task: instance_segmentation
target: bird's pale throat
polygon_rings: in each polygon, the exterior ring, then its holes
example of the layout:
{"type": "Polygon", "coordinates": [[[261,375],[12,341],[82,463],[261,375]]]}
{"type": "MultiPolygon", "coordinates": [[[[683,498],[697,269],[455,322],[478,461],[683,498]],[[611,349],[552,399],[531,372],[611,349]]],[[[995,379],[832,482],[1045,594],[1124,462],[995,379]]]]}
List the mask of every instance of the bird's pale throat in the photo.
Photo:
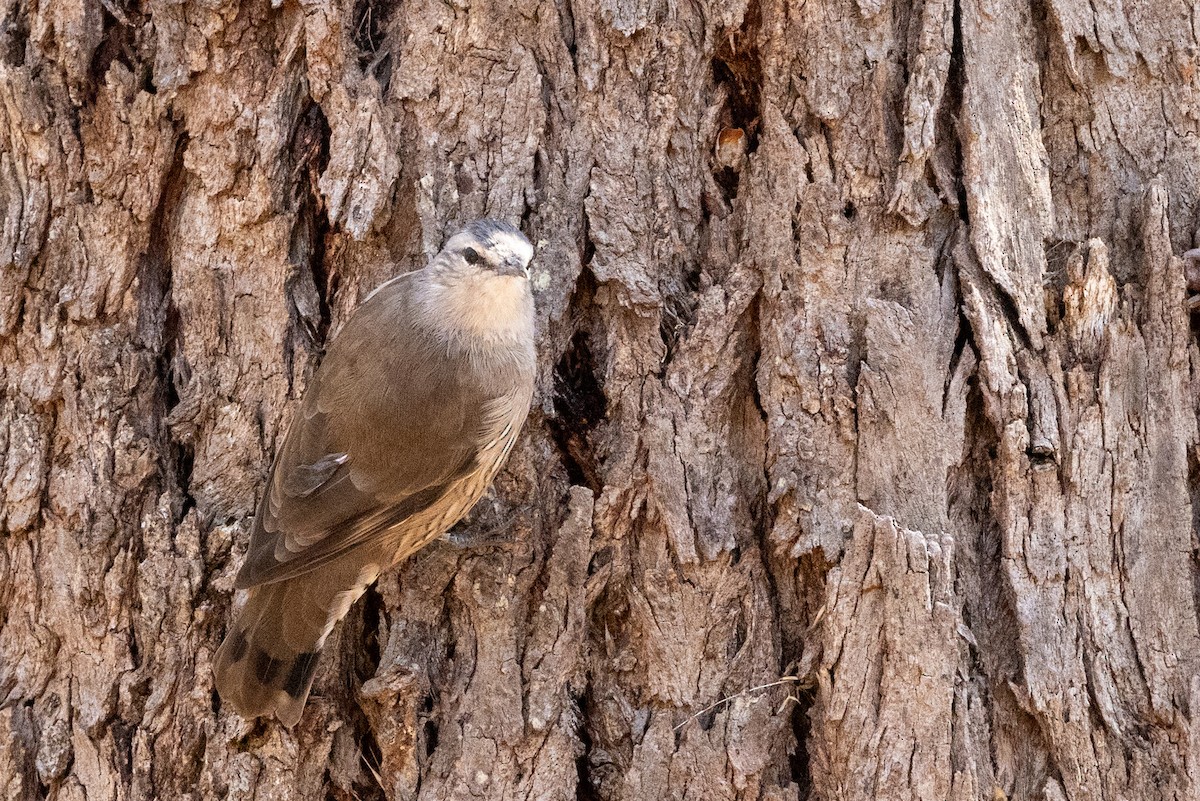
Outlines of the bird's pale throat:
{"type": "Polygon", "coordinates": [[[527,280],[522,277],[483,274],[468,276],[457,276],[447,281],[431,281],[425,289],[429,302],[424,307],[437,312],[427,321],[431,328],[445,334],[473,337],[491,341],[511,339],[526,333],[528,327],[530,299],[527,280]]]}

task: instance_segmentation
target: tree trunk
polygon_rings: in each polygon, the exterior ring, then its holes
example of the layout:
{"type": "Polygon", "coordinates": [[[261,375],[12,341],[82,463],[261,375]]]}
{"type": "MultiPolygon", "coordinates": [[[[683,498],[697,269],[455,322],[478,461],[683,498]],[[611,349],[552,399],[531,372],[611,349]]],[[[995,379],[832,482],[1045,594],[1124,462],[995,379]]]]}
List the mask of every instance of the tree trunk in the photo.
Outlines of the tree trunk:
{"type": "Polygon", "coordinates": [[[3,0],[0,14],[0,795],[7,799],[903,799],[1193,799],[1200,796],[1198,328],[1189,317],[1182,250],[1192,246],[1200,197],[1196,6],[1179,0],[556,0],[281,1],[3,0]],[[437,544],[383,578],[331,638],[300,725],[242,721],[214,695],[210,662],[226,626],[256,498],[287,421],[331,334],[374,285],[425,263],[456,224],[482,215],[517,221],[535,242],[540,365],[536,407],[505,472],[462,528],[482,545],[437,544]]]}

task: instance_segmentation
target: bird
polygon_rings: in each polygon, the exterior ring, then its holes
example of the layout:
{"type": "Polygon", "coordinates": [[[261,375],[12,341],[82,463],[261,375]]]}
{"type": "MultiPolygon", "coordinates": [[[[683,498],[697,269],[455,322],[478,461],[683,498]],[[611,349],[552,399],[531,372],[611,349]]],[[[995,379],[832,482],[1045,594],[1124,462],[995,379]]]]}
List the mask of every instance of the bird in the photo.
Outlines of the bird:
{"type": "Polygon", "coordinates": [[[246,555],[233,586],[249,593],[214,657],[215,686],[221,698],[247,719],[273,714],[287,727],[297,724],[311,689],[320,651],[332,629],[380,574],[441,536],[474,506],[509,455],[528,414],[533,395],[536,364],[534,310],[529,271],[535,248],[517,227],[502,221],[480,218],[455,233],[426,267],[396,277],[371,292],[331,341],[278,450],[258,505],[246,555]]]}

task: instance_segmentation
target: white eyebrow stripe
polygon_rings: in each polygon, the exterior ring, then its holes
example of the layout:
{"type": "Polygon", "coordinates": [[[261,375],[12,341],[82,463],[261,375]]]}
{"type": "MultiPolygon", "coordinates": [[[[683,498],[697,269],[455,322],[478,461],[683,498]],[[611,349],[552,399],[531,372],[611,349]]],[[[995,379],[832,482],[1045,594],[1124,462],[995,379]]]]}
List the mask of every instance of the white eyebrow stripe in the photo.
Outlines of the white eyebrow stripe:
{"type": "Polygon", "coordinates": [[[511,255],[521,258],[524,264],[528,264],[532,259],[535,252],[532,244],[522,237],[518,237],[505,232],[499,232],[493,237],[491,249],[502,256],[511,255]]]}

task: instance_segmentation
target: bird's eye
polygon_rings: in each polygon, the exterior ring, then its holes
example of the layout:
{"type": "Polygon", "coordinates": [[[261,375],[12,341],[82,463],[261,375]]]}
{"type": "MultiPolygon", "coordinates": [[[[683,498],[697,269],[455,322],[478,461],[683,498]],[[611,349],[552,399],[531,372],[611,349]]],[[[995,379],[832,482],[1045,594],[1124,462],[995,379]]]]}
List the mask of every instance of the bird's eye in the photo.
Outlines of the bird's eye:
{"type": "Polygon", "coordinates": [[[470,247],[463,248],[462,255],[466,262],[473,265],[478,264],[483,260],[481,255],[474,249],[470,247]]]}

